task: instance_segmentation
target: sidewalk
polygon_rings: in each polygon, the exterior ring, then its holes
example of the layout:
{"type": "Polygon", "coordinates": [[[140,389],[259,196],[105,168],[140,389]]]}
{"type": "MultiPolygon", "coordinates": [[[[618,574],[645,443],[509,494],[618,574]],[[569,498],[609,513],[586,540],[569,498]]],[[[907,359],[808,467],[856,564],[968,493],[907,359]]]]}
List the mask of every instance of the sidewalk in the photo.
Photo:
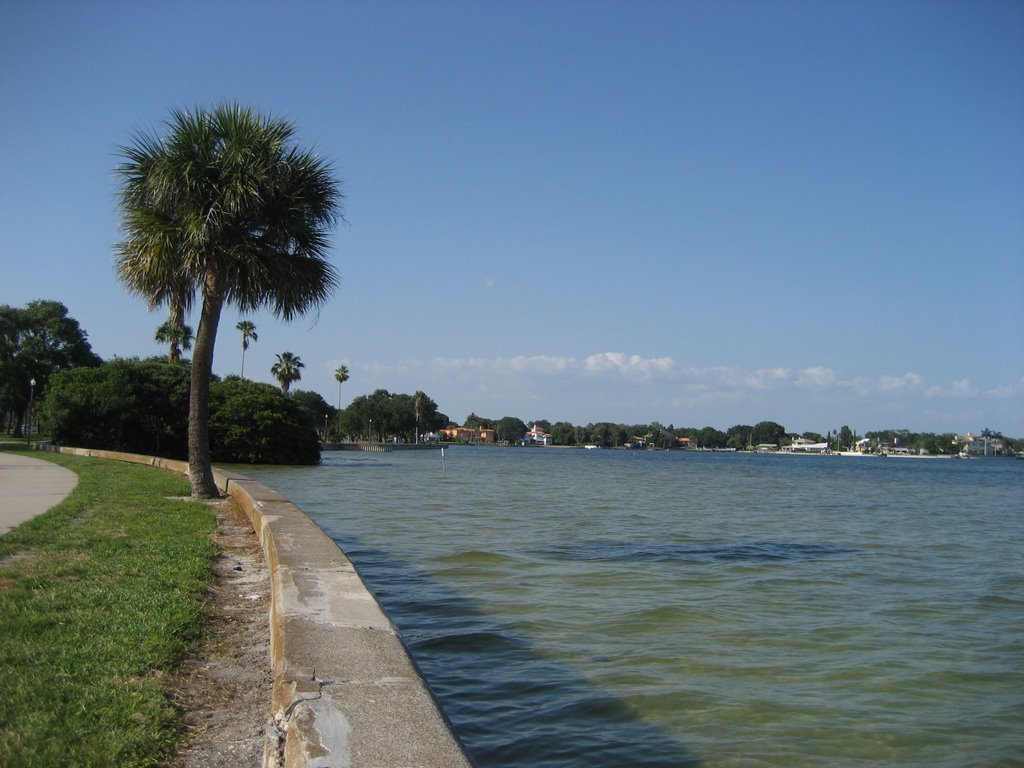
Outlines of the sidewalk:
{"type": "Polygon", "coordinates": [[[69,470],[47,461],[5,451],[0,451],[0,536],[23,522],[46,511],[63,500],[77,484],[78,476],[69,470]]]}

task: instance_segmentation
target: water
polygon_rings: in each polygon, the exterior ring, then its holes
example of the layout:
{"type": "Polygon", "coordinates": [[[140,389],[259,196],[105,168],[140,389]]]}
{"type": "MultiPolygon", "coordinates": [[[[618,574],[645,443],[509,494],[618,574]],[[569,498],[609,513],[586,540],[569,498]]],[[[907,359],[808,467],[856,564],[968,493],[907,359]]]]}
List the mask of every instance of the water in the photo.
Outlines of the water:
{"type": "Polygon", "coordinates": [[[654,766],[1024,766],[1024,462],[1008,460],[931,460],[454,447],[442,462],[438,452],[376,454],[326,453],[321,467],[246,470],[292,499],[344,548],[394,621],[475,762],[482,768],[654,766]]]}

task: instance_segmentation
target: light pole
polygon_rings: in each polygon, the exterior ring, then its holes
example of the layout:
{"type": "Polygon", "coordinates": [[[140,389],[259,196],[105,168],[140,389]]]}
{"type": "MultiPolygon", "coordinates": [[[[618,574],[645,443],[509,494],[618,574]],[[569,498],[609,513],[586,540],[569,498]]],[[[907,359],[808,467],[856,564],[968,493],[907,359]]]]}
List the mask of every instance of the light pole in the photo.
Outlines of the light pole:
{"type": "Polygon", "coordinates": [[[26,436],[26,442],[30,444],[33,415],[34,389],[36,382],[35,378],[30,378],[30,399],[28,413],[28,426],[26,436]]]}

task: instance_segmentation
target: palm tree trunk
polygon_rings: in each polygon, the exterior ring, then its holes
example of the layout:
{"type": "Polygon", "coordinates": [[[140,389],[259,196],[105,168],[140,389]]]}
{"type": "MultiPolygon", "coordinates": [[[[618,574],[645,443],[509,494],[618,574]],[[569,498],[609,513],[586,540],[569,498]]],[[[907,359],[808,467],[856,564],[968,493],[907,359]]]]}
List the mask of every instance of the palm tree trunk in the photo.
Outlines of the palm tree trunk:
{"type": "Polygon", "coordinates": [[[215,280],[209,277],[204,291],[201,315],[194,346],[191,376],[188,434],[189,477],[194,498],[217,498],[220,494],[213,475],[209,441],[209,412],[210,380],[216,335],[224,299],[215,280]]]}

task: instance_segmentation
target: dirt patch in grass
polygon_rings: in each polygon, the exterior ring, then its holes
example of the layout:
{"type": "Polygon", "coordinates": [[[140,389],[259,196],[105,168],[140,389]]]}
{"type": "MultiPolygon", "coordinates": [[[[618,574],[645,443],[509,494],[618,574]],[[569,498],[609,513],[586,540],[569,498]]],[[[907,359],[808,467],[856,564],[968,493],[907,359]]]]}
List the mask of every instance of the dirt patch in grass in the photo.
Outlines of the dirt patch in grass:
{"type": "Polygon", "coordinates": [[[172,701],[181,714],[186,730],[183,745],[172,765],[176,768],[204,768],[208,766],[262,767],[266,727],[271,718],[271,686],[269,615],[270,603],[269,576],[255,532],[245,514],[229,501],[217,502],[218,529],[215,539],[221,551],[214,563],[216,580],[207,593],[207,634],[196,656],[186,661],[166,680],[172,701]]]}

